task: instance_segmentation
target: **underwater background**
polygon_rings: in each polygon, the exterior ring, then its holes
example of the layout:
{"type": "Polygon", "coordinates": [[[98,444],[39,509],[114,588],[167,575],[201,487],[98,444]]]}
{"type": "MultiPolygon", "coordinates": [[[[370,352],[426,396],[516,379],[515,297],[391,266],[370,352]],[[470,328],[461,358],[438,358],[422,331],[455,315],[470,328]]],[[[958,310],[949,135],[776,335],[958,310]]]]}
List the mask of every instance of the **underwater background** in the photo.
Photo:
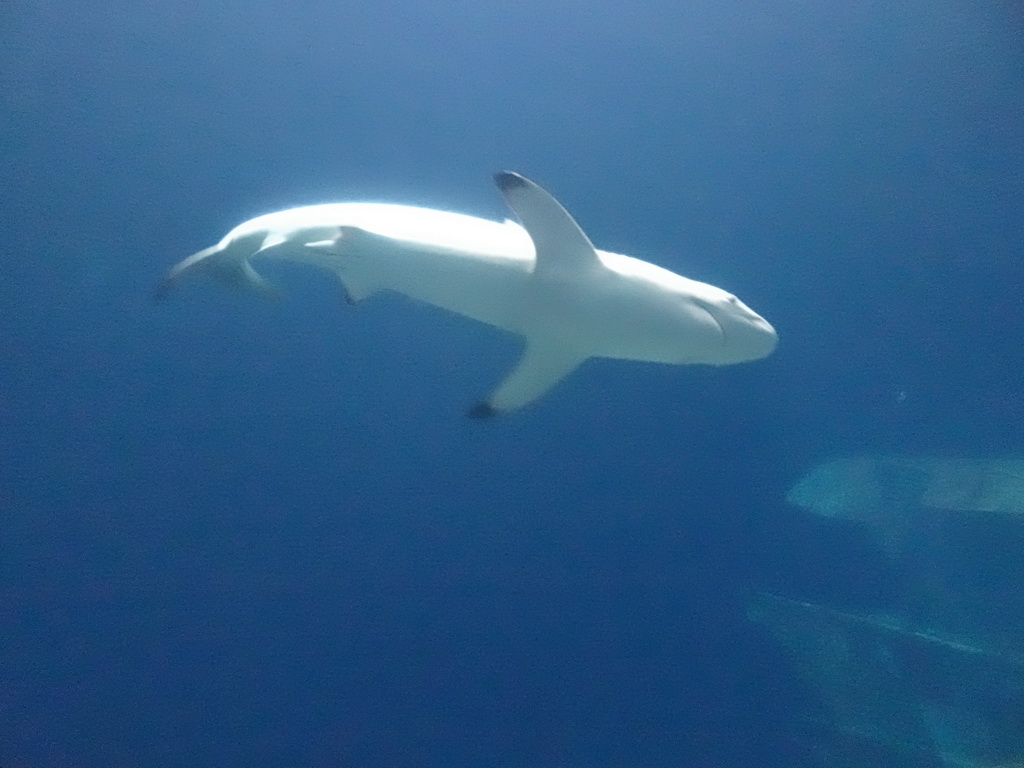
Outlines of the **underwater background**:
{"type": "Polygon", "coordinates": [[[794,0],[536,2],[222,0],[216,3],[8,0],[0,5],[0,759],[4,768],[169,766],[728,767],[797,765],[791,739],[810,696],[787,660],[744,611],[750,593],[766,587],[848,608],[884,611],[901,572],[869,543],[822,531],[785,504],[787,489],[812,465],[835,456],[875,452],[980,457],[1024,454],[1024,48],[1024,13],[1009,0],[811,3],[794,0]],[[535,405],[489,424],[466,420],[466,409],[500,380],[519,354],[516,338],[392,295],[346,307],[333,281],[315,271],[276,265],[267,271],[290,299],[275,305],[196,279],[166,304],[152,303],[151,288],[167,268],[252,216],[296,205],[360,199],[428,206],[499,219],[508,214],[489,177],[506,167],[529,176],[558,196],[599,248],[628,253],[733,292],[778,328],[781,346],[768,360],[715,370],[592,360],[535,405]]]}

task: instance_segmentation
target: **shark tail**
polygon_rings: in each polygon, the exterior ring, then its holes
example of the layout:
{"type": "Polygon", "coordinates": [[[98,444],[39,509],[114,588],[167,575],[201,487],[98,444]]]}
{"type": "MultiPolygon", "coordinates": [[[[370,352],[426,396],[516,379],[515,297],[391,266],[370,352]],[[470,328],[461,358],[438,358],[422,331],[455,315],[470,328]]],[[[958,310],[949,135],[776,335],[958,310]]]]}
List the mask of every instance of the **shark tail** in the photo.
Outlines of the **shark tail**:
{"type": "Polygon", "coordinates": [[[230,244],[219,243],[191,255],[172,267],[155,286],[152,297],[156,300],[163,300],[177,288],[184,275],[200,268],[224,283],[255,292],[267,298],[280,299],[281,295],[279,290],[254,270],[247,258],[239,258],[234,254],[227,253],[230,244]]]}

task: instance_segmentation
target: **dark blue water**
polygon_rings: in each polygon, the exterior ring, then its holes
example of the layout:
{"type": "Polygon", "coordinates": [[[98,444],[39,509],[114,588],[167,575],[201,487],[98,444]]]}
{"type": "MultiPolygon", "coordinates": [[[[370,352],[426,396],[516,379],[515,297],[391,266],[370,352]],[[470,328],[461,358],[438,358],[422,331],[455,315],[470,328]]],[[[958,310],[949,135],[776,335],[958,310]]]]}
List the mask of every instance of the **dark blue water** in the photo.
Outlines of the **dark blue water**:
{"type": "Polygon", "coordinates": [[[789,766],[789,734],[804,702],[793,673],[742,613],[748,591],[763,583],[863,604],[883,604],[889,578],[873,553],[834,559],[783,503],[786,489],[813,462],[842,453],[894,451],[990,456],[1023,451],[1024,23],[1014,3],[584,2],[56,2],[0,2],[0,762],[7,768],[146,766],[495,766],[551,768],[789,766]],[[463,417],[515,361],[518,344],[488,328],[389,296],[347,308],[324,275],[279,267],[272,276],[292,298],[276,306],[195,281],[170,303],[154,306],[148,292],[165,269],[251,216],[294,205],[356,198],[403,202],[499,218],[506,214],[489,174],[507,167],[528,174],[557,194],[600,248],[631,253],[735,292],[778,327],[783,342],[769,361],[717,370],[592,361],[528,411],[488,424],[463,417]]]}

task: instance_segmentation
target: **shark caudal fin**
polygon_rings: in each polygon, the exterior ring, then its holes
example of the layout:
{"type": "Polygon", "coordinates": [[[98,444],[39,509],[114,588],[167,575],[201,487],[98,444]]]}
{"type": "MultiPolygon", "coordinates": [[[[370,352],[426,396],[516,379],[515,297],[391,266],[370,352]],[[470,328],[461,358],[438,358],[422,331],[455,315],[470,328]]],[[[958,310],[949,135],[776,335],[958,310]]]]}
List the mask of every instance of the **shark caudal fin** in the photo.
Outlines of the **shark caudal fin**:
{"type": "Polygon", "coordinates": [[[189,256],[171,268],[157,284],[153,292],[153,298],[158,301],[164,299],[175,290],[185,274],[199,269],[226,284],[254,292],[271,299],[279,299],[283,297],[279,290],[254,270],[247,259],[227,254],[227,245],[217,244],[189,256]]]}

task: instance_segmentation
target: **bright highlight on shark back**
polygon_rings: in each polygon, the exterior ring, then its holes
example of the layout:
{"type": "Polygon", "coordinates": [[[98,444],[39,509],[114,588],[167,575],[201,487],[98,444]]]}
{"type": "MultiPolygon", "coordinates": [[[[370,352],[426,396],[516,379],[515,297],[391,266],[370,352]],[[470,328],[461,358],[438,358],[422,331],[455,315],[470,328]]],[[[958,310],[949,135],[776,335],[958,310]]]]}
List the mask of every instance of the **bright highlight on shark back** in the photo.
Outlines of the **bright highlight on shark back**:
{"type": "Polygon", "coordinates": [[[517,174],[506,172],[495,175],[496,184],[520,222],[496,222],[460,214],[408,206],[366,203],[342,203],[301,207],[264,215],[240,224],[215,245],[190,256],[171,269],[157,287],[156,295],[163,298],[187,273],[200,272],[271,297],[277,290],[256,271],[252,262],[261,259],[291,260],[313,265],[336,275],[352,304],[378,291],[394,291],[525,337],[524,356],[496,390],[469,410],[477,418],[514,410],[536,400],[588,358],[603,357],[663,363],[724,365],[760,359],[773,352],[778,338],[771,325],[730,293],[632,257],[597,250],[563,206],[541,187],[517,174]]]}

